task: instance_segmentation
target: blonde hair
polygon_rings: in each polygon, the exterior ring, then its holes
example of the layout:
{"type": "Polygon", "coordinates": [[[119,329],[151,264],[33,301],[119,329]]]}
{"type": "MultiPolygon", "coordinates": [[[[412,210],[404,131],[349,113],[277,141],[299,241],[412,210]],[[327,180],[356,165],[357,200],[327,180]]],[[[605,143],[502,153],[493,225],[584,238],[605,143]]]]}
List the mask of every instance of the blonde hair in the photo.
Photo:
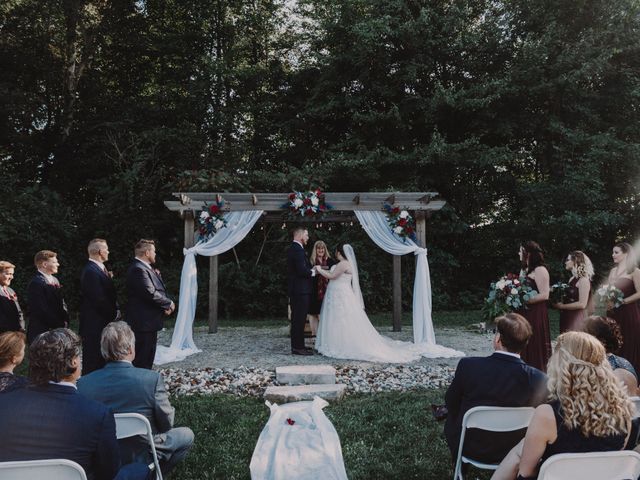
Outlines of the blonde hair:
{"type": "Polygon", "coordinates": [[[56,258],[58,254],[54,252],[49,250],[43,250],[38,252],[37,252],[35,256],[34,257],[34,264],[38,269],[43,262],[47,261],[52,258],[56,258]]]}
{"type": "Polygon", "coordinates": [[[577,278],[586,277],[590,282],[594,275],[594,270],[593,265],[591,261],[587,255],[583,252],[578,250],[579,251],[572,251],[569,255],[574,264],[572,270],[572,275],[577,278]]]}
{"type": "Polygon", "coordinates": [[[311,265],[315,265],[316,259],[316,249],[319,247],[324,247],[325,251],[325,258],[327,259],[331,258],[331,256],[327,247],[324,241],[319,240],[314,243],[311,254],[310,259],[310,261],[311,265]]]}
{"type": "Polygon", "coordinates": [[[605,349],[600,341],[588,333],[571,331],[558,336],[556,348],[549,361],[548,370],[548,385],[551,398],[559,401],[563,412],[564,424],[571,430],[579,429],[584,436],[610,436],[628,432],[634,408],[626,392],[615,377],[607,359],[605,349]]]}
{"type": "Polygon", "coordinates": [[[6,270],[11,269],[15,269],[15,265],[7,261],[0,261],[0,273],[2,273],[6,270]]]}
{"type": "Polygon", "coordinates": [[[87,249],[89,255],[94,255],[99,254],[101,249],[107,246],[107,242],[105,239],[97,238],[93,238],[89,243],[87,249]]]}

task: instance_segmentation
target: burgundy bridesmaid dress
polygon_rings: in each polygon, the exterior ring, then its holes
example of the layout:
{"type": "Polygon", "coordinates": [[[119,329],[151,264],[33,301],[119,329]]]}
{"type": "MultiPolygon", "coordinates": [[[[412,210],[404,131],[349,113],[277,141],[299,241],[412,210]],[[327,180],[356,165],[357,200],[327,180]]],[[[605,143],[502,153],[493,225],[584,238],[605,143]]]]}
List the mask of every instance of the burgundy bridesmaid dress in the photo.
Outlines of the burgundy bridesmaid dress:
{"type": "MultiPolygon", "coordinates": [[[[615,320],[620,327],[623,338],[623,344],[620,350],[619,355],[628,360],[639,373],[640,371],[640,343],[636,337],[640,334],[640,306],[638,301],[632,303],[623,305],[611,311],[607,311],[607,315],[615,320]]],[[[614,285],[622,291],[625,298],[636,293],[636,291],[633,280],[628,278],[619,278],[615,280],[614,285]]]]}
{"type": "MultiPolygon", "coordinates": [[[[547,302],[541,302],[534,304],[530,304],[525,308],[516,311],[525,317],[529,322],[533,330],[533,334],[521,355],[522,360],[528,364],[546,373],[546,366],[551,354],[551,350],[550,329],[549,324],[547,302]]],[[[534,279],[526,277],[527,284],[532,288],[539,292],[537,285],[534,279]]]]}
{"type": "MultiPolygon", "coordinates": [[[[567,331],[572,331],[581,330],[587,317],[587,308],[576,310],[560,310],[560,315],[559,328],[561,334],[567,331]]],[[[567,298],[565,303],[573,303],[579,301],[579,290],[577,286],[579,279],[575,277],[572,277],[569,282],[569,286],[567,294],[567,298]]]]}

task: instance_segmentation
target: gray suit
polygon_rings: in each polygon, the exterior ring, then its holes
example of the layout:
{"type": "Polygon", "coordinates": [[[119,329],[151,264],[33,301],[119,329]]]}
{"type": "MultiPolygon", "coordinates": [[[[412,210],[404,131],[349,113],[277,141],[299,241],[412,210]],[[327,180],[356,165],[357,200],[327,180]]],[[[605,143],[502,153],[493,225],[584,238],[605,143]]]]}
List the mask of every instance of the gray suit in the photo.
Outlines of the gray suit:
{"type": "MultiPolygon", "coordinates": [[[[175,410],[170,403],[162,376],[156,371],[134,367],[131,363],[124,361],[107,362],[105,367],[80,378],[77,385],[80,393],[85,396],[101,402],[111,408],[114,413],[140,413],[149,420],[154,434],[154,441],[163,473],[167,474],[178,462],[184,458],[193,444],[194,436],[192,431],[186,427],[173,428],[175,410]]],[[[139,458],[141,453],[148,454],[145,442],[140,439],[135,438],[130,441],[124,440],[120,442],[122,458],[139,458]]]]}

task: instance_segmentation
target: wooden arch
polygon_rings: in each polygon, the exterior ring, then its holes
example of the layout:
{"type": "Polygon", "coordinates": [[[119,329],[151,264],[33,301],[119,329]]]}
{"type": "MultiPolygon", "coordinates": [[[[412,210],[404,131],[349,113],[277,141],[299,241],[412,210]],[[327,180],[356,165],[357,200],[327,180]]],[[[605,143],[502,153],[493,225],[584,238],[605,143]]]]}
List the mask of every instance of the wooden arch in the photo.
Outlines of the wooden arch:
{"type": "MultiPolygon", "coordinates": [[[[413,213],[416,223],[416,233],[419,245],[424,247],[426,243],[426,220],[433,212],[441,209],[446,203],[437,192],[323,192],[325,200],[333,208],[323,215],[321,220],[315,217],[297,217],[293,219],[286,217],[287,209],[282,206],[288,202],[289,193],[259,193],[195,192],[177,192],[172,195],[178,199],[164,202],[168,209],[179,213],[184,221],[184,247],[189,248],[195,244],[195,217],[206,203],[211,203],[220,195],[225,201],[225,211],[262,210],[266,213],[260,221],[268,223],[290,222],[329,223],[335,222],[358,221],[353,211],[362,210],[382,210],[385,203],[405,209],[413,213]]],[[[217,333],[218,321],[218,257],[214,256],[210,258],[209,291],[209,311],[208,315],[209,333],[217,333]]],[[[393,255],[393,331],[401,331],[401,257],[393,255]]]]}

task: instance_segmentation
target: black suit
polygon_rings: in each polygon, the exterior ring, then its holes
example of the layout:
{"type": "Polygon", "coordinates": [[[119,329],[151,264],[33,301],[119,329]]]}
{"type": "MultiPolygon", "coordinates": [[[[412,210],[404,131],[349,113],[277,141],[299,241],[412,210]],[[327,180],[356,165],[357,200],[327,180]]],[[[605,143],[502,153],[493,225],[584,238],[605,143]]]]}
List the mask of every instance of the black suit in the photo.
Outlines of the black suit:
{"type": "Polygon", "coordinates": [[[309,308],[313,285],[312,280],[312,273],[311,266],[304,249],[301,244],[293,241],[287,252],[288,290],[291,309],[291,349],[304,349],[304,328],[309,308]]]}
{"type": "Polygon", "coordinates": [[[136,335],[136,356],[133,363],[136,367],[151,369],[156,350],[157,338],[157,332],[163,328],[164,312],[171,307],[172,300],[167,296],[164,283],[161,278],[153,269],[136,259],[130,266],[127,272],[126,281],[128,300],[126,312],[126,320],[136,335]]]}
{"type": "Polygon", "coordinates": [[[68,325],[69,317],[59,284],[54,285],[48,283],[44,275],[39,272],[30,281],[27,288],[27,298],[29,309],[29,319],[27,333],[29,344],[40,334],[52,329],[64,327],[68,325]]]}
{"type": "Polygon", "coordinates": [[[7,287],[10,297],[5,294],[4,289],[0,288],[0,333],[11,331],[19,331],[24,328],[23,319],[23,315],[16,296],[15,301],[11,296],[15,295],[14,290],[9,287],[7,287]]]}
{"type": "MultiPolygon", "coordinates": [[[[454,459],[457,454],[462,422],[465,413],[470,409],[477,406],[491,406],[510,407],[537,406],[545,401],[547,396],[546,377],[542,372],[526,364],[521,359],[497,352],[488,357],[477,357],[463,358],[459,361],[454,378],[445,396],[448,413],[444,429],[446,439],[454,459]]],[[[489,433],[474,429],[469,429],[465,438],[464,454],[481,461],[490,462],[500,462],[506,454],[524,435],[526,429],[515,434],[503,433],[489,433]]]]}
{"type": "Polygon", "coordinates": [[[78,394],[75,387],[51,384],[41,387],[28,387],[0,394],[0,430],[3,434],[3,445],[0,449],[0,462],[61,458],[71,460],[82,466],[88,477],[100,480],[112,480],[116,475],[120,466],[119,450],[116,438],[114,417],[111,411],[102,404],[78,394]]]}
{"type": "Polygon", "coordinates": [[[103,328],[110,322],[115,320],[118,309],[116,297],[116,291],[112,280],[104,270],[93,261],[88,261],[82,271],[80,279],[80,315],[79,332],[83,342],[83,366],[82,371],[84,375],[103,367],[105,363],[100,350],[100,339],[103,328]]]}

